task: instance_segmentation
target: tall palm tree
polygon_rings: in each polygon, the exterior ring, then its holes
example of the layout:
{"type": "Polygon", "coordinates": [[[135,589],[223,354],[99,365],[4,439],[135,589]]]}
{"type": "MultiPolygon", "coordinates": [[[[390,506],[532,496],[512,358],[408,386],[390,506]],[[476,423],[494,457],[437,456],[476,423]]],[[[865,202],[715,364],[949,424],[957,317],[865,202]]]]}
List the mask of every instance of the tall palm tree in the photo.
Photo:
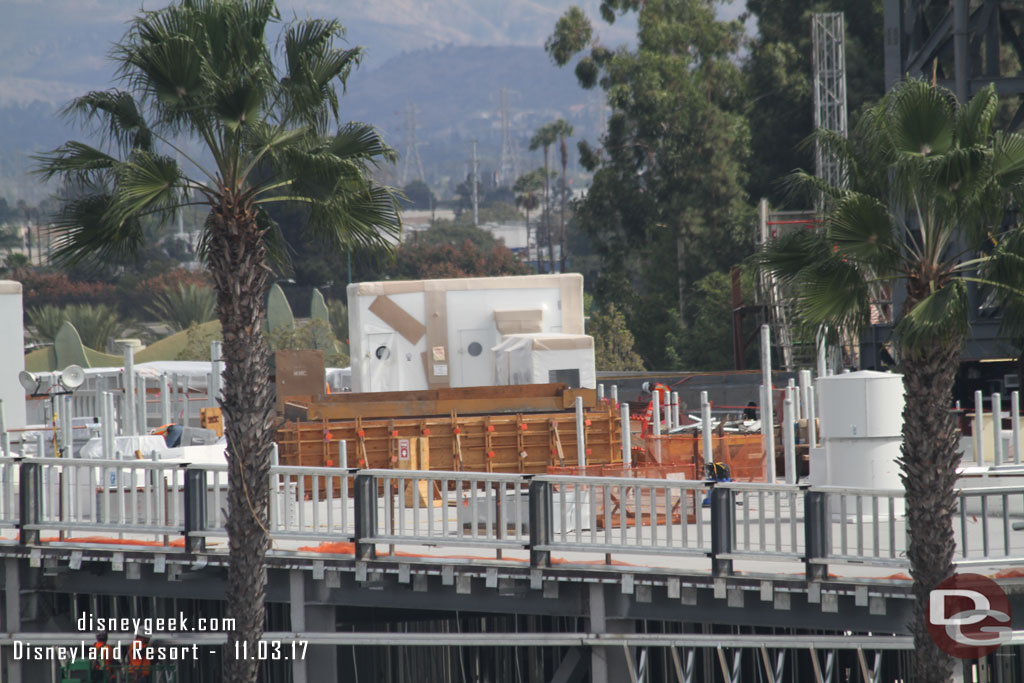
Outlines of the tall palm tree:
{"type": "Polygon", "coordinates": [[[536,209],[539,203],[538,193],[542,186],[542,169],[538,169],[526,173],[517,178],[513,187],[517,205],[524,209],[526,213],[526,230],[527,260],[529,263],[530,245],[530,238],[529,219],[530,211],[536,209]]]}
{"type": "Polygon", "coordinates": [[[545,218],[545,223],[547,227],[547,232],[549,252],[549,272],[554,272],[554,257],[552,233],[550,227],[550,179],[549,152],[550,148],[558,139],[557,130],[553,122],[542,126],[536,131],[529,144],[530,152],[542,148],[544,157],[544,210],[542,214],[545,218]]]}
{"type": "Polygon", "coordinates": [[[1002,217],[1011,195],[1019,193],[1024,175],[1024,136],[994,131],[993,123],[998,103],[994,88],[985,88],[964,106],[948,91],[914,79],[899,84],[862,117],[850,141],[822,132],[818,140],[839,154],[850,176],[850,190],[831,187],[802,172],[793,180],[825,193],[832,205],[823,232],[792,232],[764,248],[759,263],[791,288],[798,313],[805,323],[858,330],[869,324],[870,302],[887,288],[901,284],[906,293],[895,329],[895,340],[907,398],[903,415],[901,477],[905,488],[910,562],[915,597],[914,624],[916,681],[949,681],[953,662],[930,638],[925,627],[929,592],[953,573],[955,487],[960,456],[951,404],[952,385],[968,324],[968,286],[972,284],[1023,293],[1019,263],[1024,256],[1024,235],[1018,227],[1002,228],[1002,217]]]}
{"type": "Polygon", "coordinates": [[[560,180],[560,261],[560,271],[565,272],[567,254],[566,245],[565,214],[566,202],[566,179],[568,160],[568,152],[566,138],[571,137],[574,131],[572,125],[560,118],[552,124],[560,146],[560,158],[562,170],[560,180]]]}
{"type": "Polygon", "coordinates": [[[225,653],[224,681],[256,681],[257,662],[234,659],[235,643],[245,642],[253,653],[263,628],[268,534],[268,473],[275,420],[273,390],[268,378],[269,351],[262,333],[271,257],[280,252],[279,234],[264,208],[272,202],[290,202],[306,207],[308,236],[340,251],[355,247],[386,248],[387,239],[401,230],[394,191],[370,180],[370,168],[395,156],[370,125],[340,122],[337,89],[360,59],[360,48],[340,49],[343,28],[336,20],[300,19],[283,26],[276,60],[267,44],[268,26],[281,20],[273,0],[179,0],[166,8],[137,15],[111,54],[123,89],[91,92],[71,102],[66,111],[93,123],[105,136],[101,148],[72,141],[39,158],[41,175],[62,178],[75,189],[55,220],[60,236],[55,255],[66,263],[129,258],[143,241],[143,218],[170,219],[184,205],[204,205],[208,210],[202,242],[204,258],[215,288],[226,366],[223,398],[229,471],[227,528],[229,537],[228,614],[236,620],[225,653]]]}

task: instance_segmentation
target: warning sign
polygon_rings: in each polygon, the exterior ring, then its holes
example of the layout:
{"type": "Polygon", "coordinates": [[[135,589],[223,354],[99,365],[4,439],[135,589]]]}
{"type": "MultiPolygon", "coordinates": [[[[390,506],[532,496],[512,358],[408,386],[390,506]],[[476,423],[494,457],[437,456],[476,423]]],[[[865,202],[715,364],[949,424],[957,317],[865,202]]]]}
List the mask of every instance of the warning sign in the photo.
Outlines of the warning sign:
{"type": "Polygon", "coordinates": [[[399,460],[406,461],[410,460],[410,439],[400,439],[399,442],[399,460]]]}

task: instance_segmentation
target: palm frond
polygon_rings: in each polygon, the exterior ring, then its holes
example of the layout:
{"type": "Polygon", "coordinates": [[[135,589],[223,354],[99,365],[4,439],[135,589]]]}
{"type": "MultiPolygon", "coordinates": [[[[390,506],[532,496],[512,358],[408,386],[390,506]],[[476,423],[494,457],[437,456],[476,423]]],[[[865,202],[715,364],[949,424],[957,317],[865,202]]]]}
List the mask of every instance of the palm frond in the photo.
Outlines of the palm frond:
{"type": "Polygon", "coordinates": [[[79,116],[87,122],[94,122],[98,124],[96,128],[105,141],[115,144],[124,153],[130,149],[152,150],[153,142],[152,132],[134,98],[129,92],[113,89],[105,91],[93,91],[71,101],[61,113],[65,116],[79,116]]]}
{"type": "Polygon", "coordinates": [[[883,271],[895,269],[899,260],[899,249],[894,239],[893,228],[888,208],[875,198],[860,193],[850,193],[840,201],[828,219],[827,228],[828,238],[836,244],[842,254],[868,264],[874,269],[883,271]]]}
{"type": "Polygon", "coordinates": [[[949,91],[933,87],[921,80],[909,80],[893,92],[888,130],[895,152],[917,156],[926,156],[932,154],[945,154],[954,143],[954,129],[953,103],[949,91]]]}
{"type": "Polygon", "coordinates": [[[96,187],[90,194],[66,202],[53,219],[52,228],[57,234],[53,256],[54,261],[61,265],[75,265],[81,263],[123,263],[135,257],[144,240],[144,233],[141,221],[134,217],[115,219],[117,200],[113,194],[96,187]]]}
{"type": "Polygon", "coordinates": [[[965,334],[968,328],[967,316],[968,304],[966,283],[960,279],[953,279],[944,286],[935,290],[907,311],[898,323],[895,329],[904,348],[913,350],[935,343],[939,340],[953,338],[965,334]]]}
{"type": "Polygon", "coordinates": [[[180,204],[179,183],[181,176],[176,162],[171,158],[143,152],[138,152],[118,167],[116,190],[117,203],[111,207],[113,216],[127,217],[148,210],[161,210],[172,211],[180,204]]]}
{"type": "Polygon", "coordinates": [[[956,125],[958,144],[963,147],[969,147],[986,144],[992,132],[992,124],[998,109],[998,97],[994,85],[990,84],[979,91],[958,113],[956,125]]]}
{"type": "Polygon", "coordinates": [[[71,176],[85,179],[95,172],[112,170],[119,164],[118,160],[103,152],[89,145],[75,141],[70,141],[50,152],[45,154],[33,156],[32,159],[40,164],[36,172],[47,180],[57,176],[71,176]]]}
{"type": "Polygon", "coordinates": [[[395,191],[390,188],[378,185],[370,185],[364,189],[349,193],[338,193],[326,199],[312,202],[307,230],[312,237],[326,244],[333,244],[348,250],[363,248],[373,251],[387,250],[401,236],[401,223],[395,191]]]}
{"type": "Polygon", "coordinates": [[[368,124],[349,122],[341,128],[331,140],[329,150],[339,158],[346,159],[370,160],[378,157],[386,161],[392,162],[397,160],[396,152],[386,144],[376,128],[368,124]]]}
{"type": "Polygon", "coordinates": [[[1024,180],[1024,136],[1020,133],[1000,133],[995,136],[992,164],[992,173],[1000,187],[1007,188],[1020,185],[1024,180]]]}
{"type": "Polygon", "coordinates": [[[832,249],[824,235],[819,232],[801,230],[788,233],[769,243],[752,258],[758,268],[773,275],[784,283],[792,283],[799,279],[806,270],[821,260],[831,258],[832,249]]]}

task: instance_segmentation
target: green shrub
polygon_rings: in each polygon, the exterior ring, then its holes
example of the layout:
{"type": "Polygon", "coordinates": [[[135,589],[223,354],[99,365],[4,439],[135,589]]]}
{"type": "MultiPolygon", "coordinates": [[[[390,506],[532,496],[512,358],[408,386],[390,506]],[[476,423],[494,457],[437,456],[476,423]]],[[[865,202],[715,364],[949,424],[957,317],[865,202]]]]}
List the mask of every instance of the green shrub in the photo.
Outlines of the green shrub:
{"type": "Polygon", "coordinates": [[[214,294],[212,288],[206,285],[180,282],[174,288],[168,289],[156,295],[154,305],[147,309],[148,313],[169,326],[176,331],[185,330],[196,324],[200,324],[215,319],[216,315],[214,294]]]}

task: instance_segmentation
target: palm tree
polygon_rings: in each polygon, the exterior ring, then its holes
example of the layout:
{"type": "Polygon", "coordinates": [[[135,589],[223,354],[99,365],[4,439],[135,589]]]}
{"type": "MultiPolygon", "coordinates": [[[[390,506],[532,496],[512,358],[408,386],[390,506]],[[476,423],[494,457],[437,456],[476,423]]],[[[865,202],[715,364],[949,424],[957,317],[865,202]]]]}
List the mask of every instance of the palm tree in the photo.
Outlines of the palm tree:
{"type": "Polygon", "coordinates": [[[562,170],[561,176],[560,209],[560,271],[565,272],[566,259],[567,255],[566,248],[565,213],[566,203],[566,179],[568,160],[568,151],[565,139],[573,135],[573,126],[561,118],[552,124],[560,146],[560,158],[562,170]]]}
{"type": "Polygon", "coordinates": [[[529,263],[530,245],[529,215],[531,210],[537,209],[539,203],[538,192],[542,186],[542,169],[537,169],[522,175],[516,179],[513,189],[516,196],[517,205],[525,210],[526,216],[526,230],[527,260],[529,263]]]}
{"type": "Polygon", "coordinates": [[[530,152],[542,148],[544,156],[544,210],[542,215],[546,217],[549,254],[549,272],[554,272],[554,262],[553,241],[550,226],[550,183],[549,152],[550,148],[558,139],[557,130],[554,123],[549,123],[539,128],[531,139],[529,146],[530,152]]]}
{"type": "Polygon", "coordinates": [[[916,681],[949,681],[953,662],[927,635],[926,618],[930,590],[954,573],[952,517],[957,501],[954,489],[960,457],[951,400],[952,384],[968,325],[968,287],[970,283],[1021,292],[1019,264],[1024,254],[1024,233],[1017,227],[1000,229],[1005,206],[1024,180],[1024,136],[992,130],[998,101],[993,87],[982,90],[967,105],[958,104],[951,92],[915,79],[899,84],[863,116],[849,141],[830,133],[820,132],[818,140],[839,154],[848,172],[852,190],[837,189],[799,171],[793,181],[825,193],[832,205],[823,232],[793,231],[765,248],[759,258],[761,266],[792,288],[797,311],[804,323],[859,330],[869,324],[870,301],[891,286],[902,285],[906,293],[895,329],[895,340],[906,392],[900,467],[905,491],[911,572],[915,597],[914,623],[916,681]]]}
{"type": "Polygon", "coordinates": [[[307,236],[340,251],[356,247],[387,249],[388,238],[401,231],[395,192],[370,180],[370,168],[395,156],[370,125],[340,122],[337,90],[360,59],[361,48],[340,49],[343,28],[336,20],[296,19],[282,28],[277,59],[268,47],[267,30],[281,18],[272,0],[178,0],[168,7],[136,16],[112,53],[122,88],[89,93],[71,102],[66,113],[79,115],[106,135],[101,149],[74,140],[39,158],[41,175],[62,178],[75,189],[54,222],[60,234],[55,254],[62,262],[109,261],[131,256],[143,242],[143,218],[171,219],[182,206],[199,205],[208,209],[202,240],[203,255],[216,293],[226,367],[222,406],[225,417],[229,479],[227,531],[229,536],[228,614],[236,621],[225,652],[224,681],[256,681],[257,662],[234,659],[235,643],[247,643],[251,653],[263,631],[268,535],[268,474],[275,421],[273,389],[268,377],[269,351],[262,333],[271,257],[282,251],[278,233],[264,208],[271,202],[289,202],[305,207],[307,236]],[[202,148],[195,156],[188,143],[202,148]]]}

